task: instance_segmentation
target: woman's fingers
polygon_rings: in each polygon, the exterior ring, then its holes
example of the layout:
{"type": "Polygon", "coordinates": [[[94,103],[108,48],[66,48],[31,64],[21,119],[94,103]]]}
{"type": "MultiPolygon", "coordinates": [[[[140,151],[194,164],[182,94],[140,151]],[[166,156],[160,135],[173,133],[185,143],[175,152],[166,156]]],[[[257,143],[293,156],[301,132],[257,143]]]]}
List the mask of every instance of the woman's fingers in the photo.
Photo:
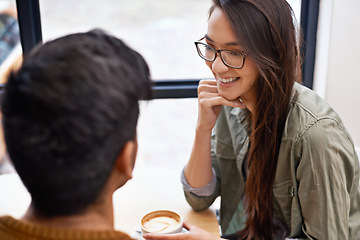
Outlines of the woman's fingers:
{"type": "Polygon", "coordinates": [[[198,228],[197,226],[191,224],[186,221],[184,221],[183,224],[184,228],[189,231],[193,231],[191,230],[198,228]]]}
{"type": "Polygon", "coordinates": [[[214,98],[214,101],[210,101],[209,103],[214,103],[213,107],[214,106],[219,105],[224,105],[232,107],[235,107],[246,108],[246,105],[240,100],[239,99],[229,100],[226,99],[221,97],[218,93],[217,85],[216,80],[206,79],[204,80],[200,80],[198,88],[198,99],[201,100],[201,99],[214,98]],[[211,93],[213,94],[208,94],[211,93]]]}
{"type": "Polygon", "coordinates": [[[215,85],[215,86],[217,85],[216,80],[212,79],[204,79],[199,81],[199,85],[215,85]]]}
{"type": "Polygon", "coordinates": [[[213,106],[224,105],[232,107],[237,107],[244,108],[247,106],[238,99],[232,100],[230,101],[224,98],[217,93],[203,92],[202,92],[198,95],[198,99],[200,106],[205,108],[206,109],[212,108],[213,106]]]}
{"type": "Polygon", "coordinates": [[[218,91],[217,86],[215,85],[199,85],[198,88],[198,94],[203,93],[201,92],[206,92],[217,93],[218,91]]]}
{"type": "Polygon", "coordinates": [[[198,89],[198,95],[203,92],[208,92],[217,93],[218,90],[217,89],[216,81],[212,80],[202,80],[199,82],[198,89]]]}

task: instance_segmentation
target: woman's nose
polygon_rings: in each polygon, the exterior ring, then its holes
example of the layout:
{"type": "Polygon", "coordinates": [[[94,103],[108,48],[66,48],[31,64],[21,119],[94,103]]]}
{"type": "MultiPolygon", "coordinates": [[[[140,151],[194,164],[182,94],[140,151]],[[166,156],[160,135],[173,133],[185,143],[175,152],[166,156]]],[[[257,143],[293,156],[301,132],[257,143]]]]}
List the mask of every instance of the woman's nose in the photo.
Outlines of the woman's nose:
{"type": "Polygon", "coordinates": [[[228,71],[229,67],[224,64],[219,54],[217,54],[217,56],[213,62],[212,61],[211,67],[212,71],[218,73],[223,73],[227,71],[228,71]]]}

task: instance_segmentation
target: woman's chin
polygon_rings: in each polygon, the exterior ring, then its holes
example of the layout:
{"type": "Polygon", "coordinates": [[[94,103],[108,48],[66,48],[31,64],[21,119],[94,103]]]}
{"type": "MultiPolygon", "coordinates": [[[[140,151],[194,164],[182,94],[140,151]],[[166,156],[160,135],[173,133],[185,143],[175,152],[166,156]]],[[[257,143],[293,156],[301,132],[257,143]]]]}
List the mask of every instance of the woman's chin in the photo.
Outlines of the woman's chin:
{"type": "Polygon", "coordinates": [[[219,91],[219,95],[225,99],[229,101],[233,101],[237,99],[239,99],[238,95],[231,94],[225,93],[221,91],[219,91]]]}

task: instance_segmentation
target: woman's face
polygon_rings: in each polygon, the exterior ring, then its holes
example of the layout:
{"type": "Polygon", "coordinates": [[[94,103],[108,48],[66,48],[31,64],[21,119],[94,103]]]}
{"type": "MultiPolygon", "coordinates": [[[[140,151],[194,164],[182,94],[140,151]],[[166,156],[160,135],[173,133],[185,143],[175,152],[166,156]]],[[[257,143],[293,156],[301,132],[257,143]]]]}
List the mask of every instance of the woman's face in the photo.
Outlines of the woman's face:
{"type": "MultiPolygon", "coordinates": [[[[227,100],[233,100],[239,98],[245,103],[250,111],[252,110],[255,103],[255,90],[254,86],[258,77],[258,70],[251,58],[247,55],[243,68],[239,69],[232,68],[225,65],[218,54],[214,62],[210,62],[206,61],[206,63],[213,73],[213,74],[217,81],[218,93],[227,100]]],[[[225,14],[220,8],[216,7],[209,18],[208,25],[208,30],[205,38],[208,45],[209,45],[217,49],[223,49],[237,51],[243,51],[243,50],[235,35],[225,14]]]]}

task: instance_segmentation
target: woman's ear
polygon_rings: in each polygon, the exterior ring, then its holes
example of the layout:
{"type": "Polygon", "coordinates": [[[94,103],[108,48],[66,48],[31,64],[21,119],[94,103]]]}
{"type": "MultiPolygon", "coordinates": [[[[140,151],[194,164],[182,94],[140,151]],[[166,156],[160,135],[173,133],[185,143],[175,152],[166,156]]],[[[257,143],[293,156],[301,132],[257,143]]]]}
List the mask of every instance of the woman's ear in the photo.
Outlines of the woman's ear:
{"type": "Polygon", "coordinates": [[[131,179],[136,157],[137,149],[137,142],[135,138],[135,141],[127,141],[123,147],[123,148],[119,154],[116,161],[116,169],[120,174],[124,175],[127,179],[131,179]]]}

